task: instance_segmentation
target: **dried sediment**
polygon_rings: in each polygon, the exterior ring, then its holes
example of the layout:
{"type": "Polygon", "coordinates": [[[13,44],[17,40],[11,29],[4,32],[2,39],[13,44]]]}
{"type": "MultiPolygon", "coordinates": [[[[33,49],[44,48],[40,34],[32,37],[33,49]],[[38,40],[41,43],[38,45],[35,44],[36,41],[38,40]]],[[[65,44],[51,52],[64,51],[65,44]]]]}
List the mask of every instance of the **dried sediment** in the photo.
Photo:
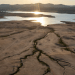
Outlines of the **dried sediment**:
{"type": "Polygon", "coordinates": [[[75,26],[74,24],[68,24],[56,25],[50,26],[50,25],[46,27],[41,26],[39,23],[33,23],[29,21],[15,21],[17,22],[11,21],[13,22],[8,22],[0,23],[0,42],[0,74],[3,75],[71,75],[75,74],[75,62],[74,57],[75,59],[75,51],[73,50],[75,46],[74,42],[75,38],[74,30],[75,26]]]}
{"type": "Polygon", "coordinates": [[[55,16],[49,15],[40,14],[28,13],[4,13],[6,14],[0,13],[0,15],[5,16],[14,16],[27,17],[48,17],[55,18],[55,16]]]}

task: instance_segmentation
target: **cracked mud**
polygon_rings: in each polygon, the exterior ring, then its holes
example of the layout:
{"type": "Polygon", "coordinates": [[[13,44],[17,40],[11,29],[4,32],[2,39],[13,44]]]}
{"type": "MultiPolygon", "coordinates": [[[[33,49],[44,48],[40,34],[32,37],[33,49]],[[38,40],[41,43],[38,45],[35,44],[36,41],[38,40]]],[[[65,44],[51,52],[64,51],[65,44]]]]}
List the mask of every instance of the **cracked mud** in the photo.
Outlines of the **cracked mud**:
{"type": "Polygon", "coordinates": [[[38,23],[33,23],[29,21],[13,21],[11,22],[1,22],[0,25],[0,75],[75,75],[75,42],[75,24],[63,24],[53,25],[49,25],[45,27],[42,26],[38,23]]]}

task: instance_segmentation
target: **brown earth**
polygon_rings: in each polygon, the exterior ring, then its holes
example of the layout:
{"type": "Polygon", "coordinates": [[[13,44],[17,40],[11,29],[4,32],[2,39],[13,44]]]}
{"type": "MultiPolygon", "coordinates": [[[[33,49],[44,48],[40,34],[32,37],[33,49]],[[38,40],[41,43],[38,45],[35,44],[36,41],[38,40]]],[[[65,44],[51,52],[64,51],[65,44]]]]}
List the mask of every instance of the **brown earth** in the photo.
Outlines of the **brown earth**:
{"type": "Polygon", "coordinates": [[[28,21],[12,21],[8,22],[0,22],[0,75],[75,75],[75,25],[74,23],[62,24],[49,25],[45,27],[41,26],[41,24],[39,23],[35,23],[28,21]]]}
{"type": "Polygon", "coordinates": [[[27,17],[48,17],[55,18],[55,16],[49,15],[38,14],[30,13],[3,13],[5,14],[1,13],[0,14],[0,15],[5,16],[14,16],[27,17]]]}

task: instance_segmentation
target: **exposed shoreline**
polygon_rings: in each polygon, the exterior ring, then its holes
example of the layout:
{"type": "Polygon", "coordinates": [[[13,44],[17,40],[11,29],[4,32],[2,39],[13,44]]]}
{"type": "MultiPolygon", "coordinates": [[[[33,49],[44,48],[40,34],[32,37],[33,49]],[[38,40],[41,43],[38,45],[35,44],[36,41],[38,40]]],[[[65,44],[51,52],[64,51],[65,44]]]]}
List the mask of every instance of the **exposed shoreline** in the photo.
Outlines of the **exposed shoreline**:
{"type": "Polygon", "coordinates": [[[71,22],[64,22],[67,24],[59,24],[49,25],[45,27],[43,25],[42,27],[40,23],[37,23],[29,21],[11,21],[7,22],[0,22],[0,52],[0,75],[55,75],[71,75],[75,74],[75,41],[75,23],[71,22]]]}
{"type": "Polygon", "coordinates": [[[48,17],[55,18],[55,16],[49,15],[40,14],[28,13],[3,13],[5,14],[1,13],[0,14],[0,15],[5,16],[14,16],[27,17],[48,17]]]}

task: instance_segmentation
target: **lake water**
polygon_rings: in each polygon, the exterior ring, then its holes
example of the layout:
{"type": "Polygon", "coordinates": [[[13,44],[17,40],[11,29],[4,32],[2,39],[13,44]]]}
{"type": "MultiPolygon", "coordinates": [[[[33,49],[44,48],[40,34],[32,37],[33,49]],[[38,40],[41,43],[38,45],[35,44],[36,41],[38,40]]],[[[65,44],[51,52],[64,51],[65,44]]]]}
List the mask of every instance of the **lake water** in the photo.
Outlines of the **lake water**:
{"type": "Polygon", "coordinates": [[[50,24],[56,24],[63,23],[59,21],[66,21],[75,22],[75,14],[63,14],[65,13],[62,14],[58,13],[44,12],[34,12],[20,11],[6,11],[9,13],[33,13],[37,15],[38,14],[50,15],[55,16],[55,18],[47,17],[26,17],[12,16],[5,16],[4,18],[0,19],[0,21],[12,21],[17,20],[15,21],[28,20],[36,20],[31,22],[40,22],[42,24],[40,25],[46,26],[50,24]]]}

